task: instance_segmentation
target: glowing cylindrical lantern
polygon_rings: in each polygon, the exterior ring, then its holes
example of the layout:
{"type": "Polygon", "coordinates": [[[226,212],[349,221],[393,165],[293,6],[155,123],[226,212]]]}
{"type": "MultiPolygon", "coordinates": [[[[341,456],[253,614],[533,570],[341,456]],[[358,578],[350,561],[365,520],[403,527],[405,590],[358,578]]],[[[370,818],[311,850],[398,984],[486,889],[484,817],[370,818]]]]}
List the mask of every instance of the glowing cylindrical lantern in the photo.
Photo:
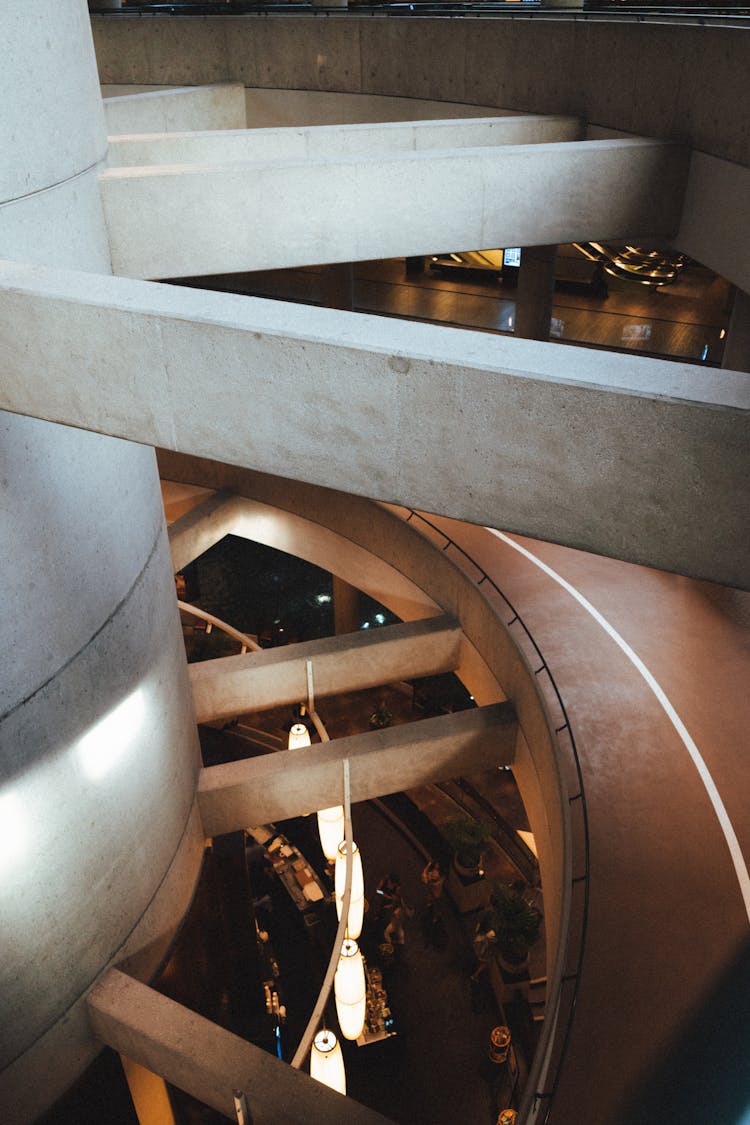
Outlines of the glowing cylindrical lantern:
{"type": "Polygon", "coordinates": [[[366,1010],[366,985],[363,960],[356,941],[346,938],[343,943],[334,981],[335,1000],[338,1020],[342,1035],[349,1040],[356,1040],[363,1032],[366,1010]]]}
{"type": "Polygon", "coordinates": [[[336,861],[339,843],[343,840],[345,833],[345,823],[344,810],[341,805],[317,811],[318,827],[322,850],[328,861],[336,861]]]}
{"type": "Polygon", "coordinates": [[[294,723],[290,729],[288,739],[288,750],[305,747],[312,745],[308,728],[302,723],[294,723]]]}
{"type": "MultiPolygon", "coordinates": [[[[355,939],[359,937],[362,930],[364,911],[364,889],[361,857],[356,843],[352,842],[352,881],[350,902],[347,923],[347,937],[355,939]]],[[[337,915],[340,920],[342,914],[345,883],[347,848],[346,842],[342,841],[339,845],[336,858],[335,873],[335,895],[337,915]]]]}
{"type": "Polygon", "coordinates": [[[343,1057],[340,1045],[335,1035],[330,1030],[324,1029],[316,1033],[311,1051],[310,1064],[310,1073],[311,1077],[342,1094],[346,1094],[346,1081],[343,1057]]]}

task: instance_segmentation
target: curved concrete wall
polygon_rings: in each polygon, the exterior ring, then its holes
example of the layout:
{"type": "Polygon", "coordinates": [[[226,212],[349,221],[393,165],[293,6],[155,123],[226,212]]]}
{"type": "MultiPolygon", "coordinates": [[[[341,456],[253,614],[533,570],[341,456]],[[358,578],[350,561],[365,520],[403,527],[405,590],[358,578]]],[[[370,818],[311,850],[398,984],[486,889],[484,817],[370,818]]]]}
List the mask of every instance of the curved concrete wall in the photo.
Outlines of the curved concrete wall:
{"type": "MultiPolygon", "coordinates": [[[[717,187],[705,195],[706,168],[696,164],[675,245],[746,291],[750,286],[747,264],[750,254],[750,211],[742,169],[750,165],[750,132],[738,107],[744,104],[747,72],[750,67],[750,31],[742,27],[591,21],[564,14],[554,19],[371,19],[349,15],[333,20],[304,16],[263,19],[240,17],[162,19],[134,22],[94,16],[93,27],[102,82],[208,83],[224,80],[242,81],[262,98],[263,90],[309,91],[314,101],[327,90],[343,108],[341,94],[360,94],[364,104],[374,98],[413,99],[417,118],[426,99],[503,108],[505,112],[571,114],[588,122],[590,137],[599,129],[675,140],[727,163],[725,169],[710,161],[708,174],[717,187]]],[[[555,172],[549,190],[549,211],[553,214],[560,196],[555,172]]],[[[647,238],[651,232],[642,228],[634,238],[647,238]]],[[[553,241],[541,236],[529,245],[553,241]]]]}
{"type": "Polygon", "coordinates": [[[525,112],[571,114],[614,129],[675,140],[736,163],[750,165],[750,132],[737,106],[744,104],[750,57],[750,33],[742,28],[578,20],[566,15],[555,19],[375,19],[348,14],[345,18],[328,19],[311,16],[124,19],[97,15],[91,18],[102,83],[204,84],[234,79],[248,87],[374,94],[502,107],[525,112]]]}
{"type": "MultiPolygon", "coordinates": [[[[70,1083],[98,1049],[83,1013],[85,994],[108,965],[127,956],[136,972],[152,972],[186,907],[201,863],[202,829],[192,806],[199,757],[153,450],[29,419],[0,415],[4,532],[0,542],[0,586],[6,594],[0,641],[6,657],[0,706],[0,914],[2,921],[0,1064],[0,1119],[11,1124],[32,1120],[70,1083]]],[[[32,263],[56,264],[103,274],[111,272],[96,176],[106,156],[106,140],[85,0],[40,0],[32,6],[13,0],[2,7],[0,30],[13,47],[5,57],[0,186],[0,256],[32,263]]],[[[83,354],[85,341],[61,329],[56,339],[58,349],[83,354]]]]}

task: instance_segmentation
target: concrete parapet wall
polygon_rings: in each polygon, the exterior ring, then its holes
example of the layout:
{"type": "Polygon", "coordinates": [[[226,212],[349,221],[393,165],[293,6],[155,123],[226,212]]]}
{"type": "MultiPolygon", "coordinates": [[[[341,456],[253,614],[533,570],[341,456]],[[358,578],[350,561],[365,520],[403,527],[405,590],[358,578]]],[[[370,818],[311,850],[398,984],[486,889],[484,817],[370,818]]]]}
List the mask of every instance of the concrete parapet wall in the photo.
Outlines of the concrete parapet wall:
{"type": "Polygon", "coordinates": [[[727,278],[746,293],[750,291],[750,169],[697,152],[692,154],[680,227],[673,241],[677,248],[709,266],[722,276],[727,278]]]}
{"type": "Polygon", "coordinates": [[[245,96],[244,87],[237,83],[222,84],[145,92],[107,97],[103,102],[108,134],[182,132],[192,130],[227,130],[244,129],[246,125],[245,96]]]}
{"type": "Polygon", "coordinates": [[[134,277],[165,278],[433,253],[445,248],[524,246],[596,239],[658,238],[673,234],[678,227],[688,156],[680,146],[639,138],[580,142],[424,151],[403,153],[207,165],[150,166],[144,169],[108,169],[99,177],[115,274],[134,277]]]}
{"type": "Polygon", "coordinates": [[[460,120],[390,122],[378,125],[364,124],[323,127],[254,129],[219,133],[213,132],[155,133],[145,136],[110,137],[108,164],[112,167],[187,164],[222,164],[261,160],[316,159],[381,153],[455,149],[582,140],[582,125],[576,118],[518,115],[460,120]]]}
{"type": "Polygon", "coordinates": [[[505,702],[337,739],[311,747],[283,751],[203,769],[199,777],[198,800],[205,832],[210,837],[313,812],[343,803],[343,760],[350,762],[351,798],[353,804],[427,784],[512,764],[517,737],[517,722],[512,704],[505,702]]]}
{"type": "Polygon", "coordinates": [[[746,431],[750,384],[747,374],[724,371],[720,380],[701,367],[594,351],[274,302],[59,271],[33,270],[6,264],[0,272],[3,297],[0,336],[7,357],[1,407],[329,487],[344,483],[354,493],[543,538],[603,554],[743,587],[749,583],[745,534],[746,431]],[[62,337],[85,341],[85,354],[58,346],[62,337]]]}
{"type": "Polygon", "coordinates": [[[312,664],[315,698],[456,670],[459,662],[461,634],[458,625],[447,618],[441,617],[288,646],[243,656],[232,656],[193,664],[189,669],[197,722],[200,723],[276,706],[307,698],[307,664],[312,664]]]}
{"type": "Polygon", "coordinates": [[[249,87],[375,94],[496,106],[532,113],[564,113],[627,132],[669,138],[736,163],[750,165],[750,132],[738,107],[744,104],[750,60],[750,31],[733,27],[580,20],[562,15],[555,19],[371,19],[350,14],[338,20],[309,16],[155,19],[134,21],[98,16],[91,17],[102,82],[195,84],[234,80],[249,87]]]}

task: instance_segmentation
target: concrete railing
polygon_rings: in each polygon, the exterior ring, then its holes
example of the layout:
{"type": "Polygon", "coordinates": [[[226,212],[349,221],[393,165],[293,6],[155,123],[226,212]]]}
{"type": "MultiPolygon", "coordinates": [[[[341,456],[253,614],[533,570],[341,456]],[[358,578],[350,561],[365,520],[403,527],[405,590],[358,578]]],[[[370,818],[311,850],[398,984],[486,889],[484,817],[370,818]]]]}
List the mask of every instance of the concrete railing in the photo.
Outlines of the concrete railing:
{"type": "Polygon", "coordinates": [[[672,139],[729,161],[750,166],[750,135],[737,108],[744,101],[750,60],[750,29],[581,19],[555,11],[545,19],[467,19],[423,18],[375,19],[350,13],[342,19],[316,19],[313,15],[188,17],[170,21],[169,52],[154,47],[163,40],[165,20],[94,16],[91,24],[102,83],[204,84],[235,80],[247,87],[331,91],[449,101],[518,110],[526,113],[571,114],[597,124],[637,134],[672,139]]]}

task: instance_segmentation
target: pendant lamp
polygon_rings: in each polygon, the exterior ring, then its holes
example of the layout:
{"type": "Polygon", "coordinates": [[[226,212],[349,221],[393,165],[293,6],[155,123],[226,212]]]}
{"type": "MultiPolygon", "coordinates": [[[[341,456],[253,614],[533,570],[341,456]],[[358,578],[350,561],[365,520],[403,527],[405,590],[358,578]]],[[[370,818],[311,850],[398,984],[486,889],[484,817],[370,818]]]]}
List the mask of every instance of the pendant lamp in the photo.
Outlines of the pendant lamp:
{"type": "Polygon", "coordinates": [[[336,860],[338,852],[338,846],[345,834],[345,822],[343,806],[336,806],[317,811],[318,827],[322,850],[327,859],[331,862],[336,860]]]}
{"type": "Polygon", "coordinates": [[[288,739],[288,748],[289,750],[310,746],[311,742],[309,731],[307,727],[302,723],[294,723],[290,729],[288,739]]]}
{"type": "Polygon", "coordinates": [[[361,1034],[364,1028],[366,1008],[366,986],[363,960],[356,941],[346,938],[343,943],[334,981],[335,1000],[338,1020],[342,1035],[349,1040],[356,1040],[361,1034]]]}
{"type": "Polygon", "coordinates": [[[343,1057],[340,1045],[336,1036],[329,1029],[321,1029],[315,1036],[311,1050],[310,1065],[310,1073],[311,1077],[342,1094],[346,1094],[346,1078],[343,1057]]]}
{"type": "MultiPolygon", "coordinates": [[[[361,856],[356,844],[352,841],[352,858],[353,864],[351,893],[347,924],[347,937],[355,939],[359,937],[362,930],[364,911],[364,889],[361,856]]],[[[342,913],[345,883],[347,850],[346,841],[341,841],[338,847],[335,869],[335,895],[337,915],[340,920],[342,913]]]]}

